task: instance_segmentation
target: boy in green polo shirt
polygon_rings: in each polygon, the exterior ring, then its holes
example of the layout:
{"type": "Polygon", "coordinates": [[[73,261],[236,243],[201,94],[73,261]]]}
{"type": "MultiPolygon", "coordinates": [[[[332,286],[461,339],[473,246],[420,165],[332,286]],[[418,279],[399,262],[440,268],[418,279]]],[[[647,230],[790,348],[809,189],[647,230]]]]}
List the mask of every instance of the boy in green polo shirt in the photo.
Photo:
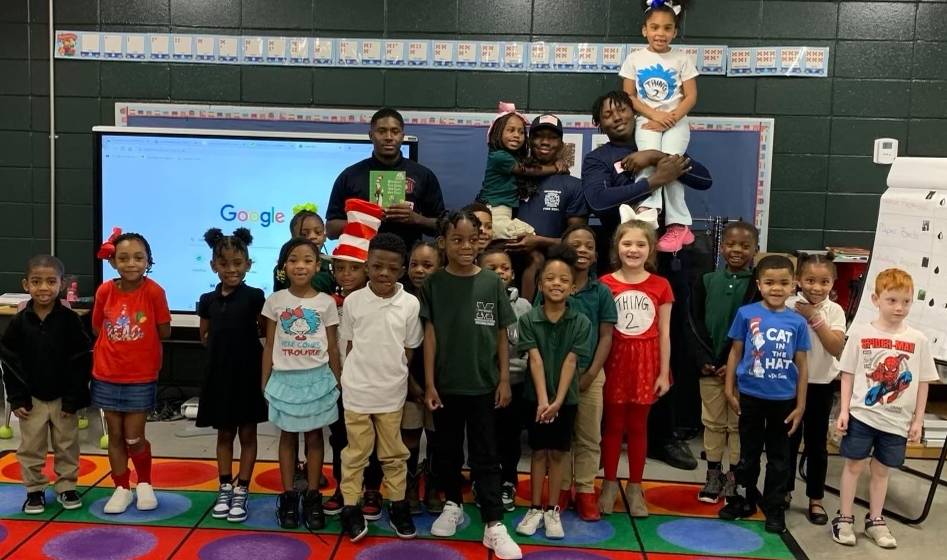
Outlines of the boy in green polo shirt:
{"type": "Polygon", "coordinates": [[[557,499],[560,489],[564,459],[570,449],[578,402],[578,378],[575,371],[586,365],[591,356],[588,347],[592,327],[588,318],[566,302],[574,289],[576,254],[569,246],[560,245],[550,248],[540,274],[539,282],[544,302],[519,319],[519,334],[518,351],[528,353],[530,375],[526,380],[523,399],[530,404],[535,402],[533,420],[528,426],[531,456],[531,507],[517,526],[516,531],[524,535],[532,535],[544,524],[547,539],[563,539],[564,535],[557,499]],[[545,509],[541,504],[544,482],[547,473],[549,488],[545,509]]]}
{"type": "Polygon", "coordinates": [[[704,445],[707,464],[706,483],[697,495],[700,502],[717,503],[721,495],[730,495],[733,483],[732,470],[739,460],[740,452],[738,417],[727,404],[724,394],[724,375],[731,342],[727,335],[738,308],[759,299],[752,266],[758,247],[759,232],[753,225],[738,221],[730,223],[724,228],[720,251],[725,263],[724,269],[705,274],[695,285],[690,300],[689,321],[696,343],[691,345],[696,354],[696,366],[700,372],[700,391],[702,403],[702,422],[704,426],[704,445]],[[724,475],[722,469],[723,452],[728,449],[730,474],[724,475]]]}

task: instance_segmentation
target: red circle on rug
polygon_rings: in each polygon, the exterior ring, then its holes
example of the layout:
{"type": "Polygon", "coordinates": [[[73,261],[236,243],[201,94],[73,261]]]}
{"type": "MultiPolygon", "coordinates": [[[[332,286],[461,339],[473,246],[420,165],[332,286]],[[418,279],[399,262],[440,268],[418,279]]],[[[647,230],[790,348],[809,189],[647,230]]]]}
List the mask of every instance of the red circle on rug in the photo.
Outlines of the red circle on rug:
{"type": "MultiPolygon", "coordinates": [[[[283,492],[283,486],[279,467],[277,466],[260,473],[254,478],[255,482],[262,488],[276,492],[283,492]]],[[[323,473],[329,481],[329,485],[327,489],[334,491],[334,480],[331,471],[331,466],[323,466],[323,473]]]]}
{"type": "MultiPolygon", "coordinates": [[[[527,477],[518,481],[516,491],[517,496],[528,503],[532,503],[532,497],[531,478],[527,477]]],[[[548,495],[548,481],[544,481],[542,493],[542,503],[546,503],[548,495]]]]}
{"type": "Polygon", "coordinates": [[[717,504],[704,503],[697,500],[698,487],[690,485],[683,485],[669,484],[649,488],[644,491],[647,502],[668,511],[684,515],[710,516],[715,517],[722,506],[722,502],[717,504]]]}
{"type": "MultiPolygon", "coordinates": [[[[19,462],[14,462],[4,466],[0,472],[4,477],[13,480],[21,481],[22,477],[19,462]]],[[[96,468],[96,464],[91,460],[80,458],[79,463],[79,477],[92,473],[96,468]]],[[[47,456],[45,465],[43,469],[43,474],[47,476],[52,482],[56,477],[53,467],[54,458],[51,456],[47,456]]]]}
{"type": "MultiPolygon", "coordinates": [[[[178,488],[198,485],[219,479],[217,467],[207,463],[186,461],[168,461],[166,462],[155,462],[152,466],[152,484],[157,487],[172,488],[178,488]]],[[[137,475],[131,477],[137,481],[137,475]]]]}

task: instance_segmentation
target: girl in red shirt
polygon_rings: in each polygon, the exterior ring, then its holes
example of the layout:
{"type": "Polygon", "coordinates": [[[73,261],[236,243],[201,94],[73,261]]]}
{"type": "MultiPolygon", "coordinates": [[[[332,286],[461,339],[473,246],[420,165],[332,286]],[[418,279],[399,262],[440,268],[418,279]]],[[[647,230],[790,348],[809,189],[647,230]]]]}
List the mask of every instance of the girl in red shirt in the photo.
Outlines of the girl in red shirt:
{"type": "Polygon", "coordinates": [[[120,276],[103,283],[96,292],[92,318],[92,328],[97,337],[94,349],[92,392],[92,404],[103,410],[108,428],[108,453],[115,491],[104,507],[104,513],[122,514],[135,499],[130,488],[127,462],[130,457],[138,477],[136,489],[138,510],[154,510],[158,504],[151,482],[151,448],[144,435],[146,414],[154,409],[158,374],[162,361],[161,339],[170,336],[170,314],[164,290],[146,275],[153,264],[150,246],[142,235],[135,233],[123,233],[116,227],[110,238],[102,245],[97,256],[107,260],[120,276]]]}
{"type": "Polygon", "coordinates": [[[647,447],[647,419],[651,405],[669,390],[670,384],[670,341],[669,328],[673,294],[668,280],[654,274],[656,238],[653,228],[644,221],[632,220],[620,225],[615,232],[613,246],[613,259],[619,270],[602,278],[601,282],[610,289],[616,306],[618,321],[614,327],[611,350],[605,364],[604,407],[605,427],[602,440],[602,454],[604,477],[599,506],[603,513],[611,513],[618,493],[617,469],[623,436],[627,433],[629,473],[627,492],[632,517],[647,517],[648,513],[641,486],[647,447]]]}

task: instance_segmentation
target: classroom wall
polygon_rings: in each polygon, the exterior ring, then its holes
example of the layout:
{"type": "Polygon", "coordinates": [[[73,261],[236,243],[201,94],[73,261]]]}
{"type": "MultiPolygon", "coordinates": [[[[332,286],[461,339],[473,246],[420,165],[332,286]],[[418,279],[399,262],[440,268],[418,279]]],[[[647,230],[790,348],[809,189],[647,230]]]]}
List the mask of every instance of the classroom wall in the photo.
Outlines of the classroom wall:
{"type": "MultiPolygon", "coordinates": [[[[899,138],[902,155],[947,157],[947,3],[938,1],[828,2],[751,0],[695,0],[685,19],[679,42],[743,45],[807,45],[831,47],[829,79],[701,77],[696,113],[708,115],[765,116],[777,119],[770,225],[770,250],[813,248],[828,244],[870,245],[887,167],[870,163],[873,137],[899,138]]],[[[587,111],[595,96],[618,85],[614,75],[498,73],[395,70],[318,69],[112,62],[57,61],[56,74],[58,151],[57,250],[71,273],[79,274],[81,293],[91,294],[92,255],[99,242],[92,239],[92,125],[113,123],[113,102],[130,100],[297,105],[492,110],[498,99],[513,100],[524,110],[587,111]]],[[[641,0],[65,0],[57,2],[56,24],[59,28],[249,34],[403,37],[458,37],[536,40],[640,42],[641,0]]],[[[46,0],[1,0],[0,5],[0,292],[18,289],[22,265],[31,254],[48,250],[49,212],[48,104],[46,0]]],[[[201,224],[178,224],[200,231],[201,224]]]]}

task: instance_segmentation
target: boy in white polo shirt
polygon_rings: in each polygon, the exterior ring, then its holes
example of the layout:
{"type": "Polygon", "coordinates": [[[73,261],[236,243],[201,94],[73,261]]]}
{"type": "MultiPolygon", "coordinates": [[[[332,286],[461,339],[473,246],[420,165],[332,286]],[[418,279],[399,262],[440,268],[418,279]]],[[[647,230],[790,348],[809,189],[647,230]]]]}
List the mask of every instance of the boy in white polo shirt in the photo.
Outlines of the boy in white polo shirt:
{"type": "Polygon", "coordinates": [[[406,248],[400,237],[384,232],[374,237],[369,244],[367,265],[369,282],[367,286],[350,294],[344,301],[339,336],[349,341],[348,354],[343,369],[341,380],[348,445],[342,452],[342,478],[341,485],[344,504],[341,514],[343,532],[355,543],[367,534],[367,526],[358,502],[363,482],[363,475],[371,453],[375,448],[384,473],[385,492],[389,500],[389,524],[400,538],[413,538],[416,534],[408,503],[405,499],[408,451],[401,438],[400,428],[408,383],[408,365],[413,349],[421,345],[423,332],[419,317],[420,305],[416,297],[406,292],[398,282],[404,271],[406,248]]]}

